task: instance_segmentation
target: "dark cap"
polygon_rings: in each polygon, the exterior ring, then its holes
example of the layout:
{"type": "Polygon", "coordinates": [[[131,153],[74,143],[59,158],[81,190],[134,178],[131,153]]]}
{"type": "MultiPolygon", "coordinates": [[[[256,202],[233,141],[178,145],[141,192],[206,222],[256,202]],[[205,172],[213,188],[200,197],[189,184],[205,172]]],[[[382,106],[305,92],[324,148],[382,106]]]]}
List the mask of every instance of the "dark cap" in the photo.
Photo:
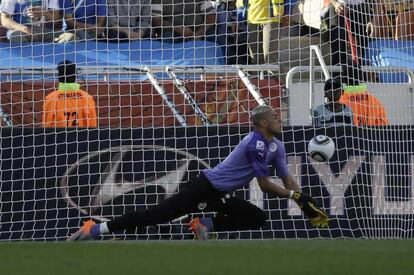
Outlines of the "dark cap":
{"type": "Polygon", "coordinates": [[[340,81],[338,79],[334,78],[327,79],[324,85],[324,90],[325,92],[334,90],[338,89],[342,89],[342,85],[340,81]]]}

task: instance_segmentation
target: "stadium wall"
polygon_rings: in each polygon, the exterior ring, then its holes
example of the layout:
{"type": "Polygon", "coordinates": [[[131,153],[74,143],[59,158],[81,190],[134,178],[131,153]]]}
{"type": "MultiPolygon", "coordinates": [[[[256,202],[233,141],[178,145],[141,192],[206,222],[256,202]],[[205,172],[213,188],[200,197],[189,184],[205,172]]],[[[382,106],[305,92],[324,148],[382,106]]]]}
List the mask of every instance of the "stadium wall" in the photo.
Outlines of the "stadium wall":
{"type": "MultiPolygon", "coordinates": [[[[143,209],[170,195],[192,174],[207,166],[214,166],[228,155],[231,150],[249,130],[249,128],[231,127],[206,127],[138,129],[91,129],[85,130],[16,128],[0,128],[1,139],[0,148],[0,240],[63,240],[83,221],[91,217],[100,220],[136,209],[143,209]],[[177,180],[171,182],[167,181],[170,174],[177,180]],[[167,179],[156,184],[153,178],[167,179]],[[185,166],[181,160],[191,160],[185,166]],[[108,193],[109,183],[112,189],[108,193]]],[[[365,238],[378,237],[413,238],[414,209],[412,201],[414,166],[414,133],[412,128],[400,126],[379,128],[334,127],[318,131],[309,127],[285,128],[283,139],[286,146],[290,171],[301,184],[304,191],[316,198],[330,214],[332,219],[330,229],[322,230],[312,229],[302,217],[299,211],[285,199],[264,196],[257,204],[269,213],[269,221],[261,231],[236,233],[241,238],[365,238]],[[329,164],[318,164],[308,158],[305,152],[307,139],[321,133],[332,136],[337,146],[336,153],[329,164]]],[[[173,224],[132,232],[132,238],[155,239],[175,239],[192,238],[183,223],[173,224]]],[[[237,191],[237,195],[252,199],[252,189],[237,191]]],[[[224,238],[231,237],[228,233],[224,238]]]]}
{"type": "MultiPolygon", "coordinates": [[[[111,82],[99,81],[80,82],[81,88],[93,96],[96,101],[99,127],[162,127],[179,126],[171,111],[149,81],[115,81],[111,82]]],[[[185,81],[186,86],[191,92],[201,108],[213,123],[222,124],[249,124],[249,116],[247,110],[251,110],[257,105],[256,101],[247,89],[241,80],[234,77],[210,80],[193,80],[185,81]]],[[[1,101],[2,107],[11,117],[14,126],[42,127],[42,118],[44,98],[56,88],[56,83],[52,81],[10,81],[1,83],[1,101]]],[[[202,123],[196,116],[192,107],[186,103],[183,96],[171,81],[163,81],[162,86],[181,114],[184,114],[189,125],[201,125],[202,123]]],[[[251,82],[258,87],[263,97],[267,98],[272,107],[280,110],[281,100],[281,90],[279,82],[274,79],[259,80],[255,78],[251,82]]]]}

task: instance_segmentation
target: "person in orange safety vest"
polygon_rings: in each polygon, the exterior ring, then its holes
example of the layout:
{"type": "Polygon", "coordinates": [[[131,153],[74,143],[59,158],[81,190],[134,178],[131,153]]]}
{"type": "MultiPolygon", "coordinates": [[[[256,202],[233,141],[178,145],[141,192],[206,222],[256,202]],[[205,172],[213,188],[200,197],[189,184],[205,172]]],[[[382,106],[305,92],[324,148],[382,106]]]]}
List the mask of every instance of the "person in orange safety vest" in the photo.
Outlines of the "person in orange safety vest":
{"type": "Polygon", "coordinates": [[[76,65],[72,62],[67,60],[58,64],[57,68],[58,72],[59,85],[57,90],[47,95],[44,104],[43,123],[43,127],[97,127],[97,120],[96,105],[93,97],[86,92],[80,89],[80,85],[76,81],[76,65]]]}

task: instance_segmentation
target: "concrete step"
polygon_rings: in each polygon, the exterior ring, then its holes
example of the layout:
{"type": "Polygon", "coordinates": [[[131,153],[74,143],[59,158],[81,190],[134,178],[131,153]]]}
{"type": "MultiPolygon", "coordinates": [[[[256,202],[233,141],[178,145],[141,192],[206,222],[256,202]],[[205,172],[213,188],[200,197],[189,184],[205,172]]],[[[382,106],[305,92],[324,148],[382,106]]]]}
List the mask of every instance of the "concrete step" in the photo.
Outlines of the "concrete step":
{"type": "MultiPolygon", "coordinates": [[[[288,71],[294,67],[299,66],[309,66],[310,62],[310,45],[318,45],[320,48],[326,64],[329,65],[330,63],[329,56],[330,58],[330,52],[329,43],[323,42],[320,36],[297,36],[291,37],[287,35],[282,33],[281,38],[279,42],[279,59],[281,70],[280,70],[282,82],[285,82],[285,78],[288,71]]],[[[299,73],[294,75],[294,79],[299,79],[302,81],[306,81],[309,77],[309,73],[299,73]]],[[[314,61],[316,65],[319,65],[319,62],[314,61]]]]}

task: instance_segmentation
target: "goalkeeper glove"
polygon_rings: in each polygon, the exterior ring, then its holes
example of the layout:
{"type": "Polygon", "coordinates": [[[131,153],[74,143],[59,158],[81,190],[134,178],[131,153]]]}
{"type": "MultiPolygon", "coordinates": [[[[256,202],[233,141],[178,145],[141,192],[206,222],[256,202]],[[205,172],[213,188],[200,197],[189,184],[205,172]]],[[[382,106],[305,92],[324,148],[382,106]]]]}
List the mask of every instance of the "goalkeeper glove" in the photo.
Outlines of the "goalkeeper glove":
{"type": "Polygon", "coordinates": [[[328,227],[329,223],[329,215],[323,210],[318,207],[316,201],[309,195],[305,193],[295,192],[294,192],[292,196],[292,199],[296,202],[303,212],[304,214],[309,220],[312,226],[319,228],[324,228],[328,227]]]}

